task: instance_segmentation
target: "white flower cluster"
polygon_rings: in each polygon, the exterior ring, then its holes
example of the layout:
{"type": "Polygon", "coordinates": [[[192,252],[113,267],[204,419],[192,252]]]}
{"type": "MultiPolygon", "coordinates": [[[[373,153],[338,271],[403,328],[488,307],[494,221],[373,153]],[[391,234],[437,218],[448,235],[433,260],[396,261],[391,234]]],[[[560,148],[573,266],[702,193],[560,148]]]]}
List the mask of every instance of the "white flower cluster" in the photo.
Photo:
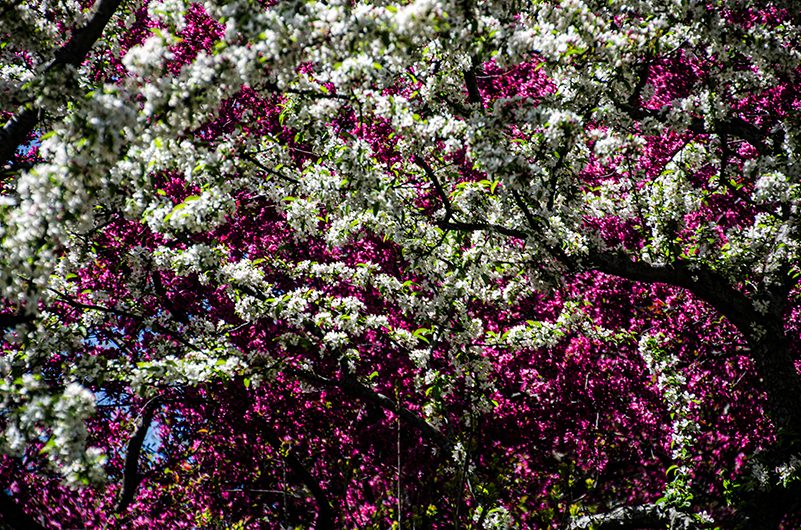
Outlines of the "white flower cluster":
{"type": "Polygon", "coordinates": [[[65,477],[67,484],[78,485],[85,481],[100,481],[105,475],[102,465],[106,460],[100,449],[86,446],[88,432],[84,421],[95,412],[95,397],[93,393],[76,383],[70,383],[53,406],[54,420],[51,439],[52,447],[45,446],[46,451],[65,477]]]}
{"type": "Polygon", "coordinates": [[[34,77],[34,72],[29,68],[20,64],[15,64],[9,61],[0,63],[0,99],[4,104],[4,108],[12,108],[14,99],[16,98],[21,87],[26,83],[33,81],[34,77]]]}
{"type": "Polygon", "coordinates": [[[564,305],[561,313],[555,322],[529,320],[526,323],[509,328],[499,336],[492,332],[488,332],[488,343],[500,345],[510,348],[514,351],[525,349],[542,349],[555,347],[569,332],[580,328],[587,321],[577,303],[569,302],[564,305]]]}
{"type": "Polygon", "coordinates": [[[258,265],[250,260],[244,259],[234,262],[230,262],[223,265],[220,271],[220,280],[226,283],[232,283],[238,286],[243,286],[254,289],[262,290],[269,289],[269,285],[265,285],[264,278],[264,272],[256,266],[258,265]]]}
{"type": "Polygon", "coordinates": [[[318,232],[318,228],[320,211],[317,203],[313,200],[292,197],[291,200],[285,200],[286,205],[285,210],[287,223],[294,229],[293,235],[298,239],[303,239],[309,236],[315,236],[318,232]]]}
{"type": "Polygon", "coordinates": [[[123,57],[122,62],[128,72],[137,76],[144,78],[148,78],[154,75],[160,75],[162,71],[162,65],[164,61],[172,59],[172,54],[168,49],[169,43],[165,41],[164,34],[157,34],[149,37],[141,44],[131,48],[123,57]]]}
{"type": "Polygon", "coordinates": [[[651,232],[651,239],[648,247],[644,253],[644,258],[654,264],[663,264],[668,259],[674,258],[671,245],[677,236],[678,232],[684,226],[684,216],[698,207],[700,201],[698,192],[689,184],[683,170],[669,163],[659,176],[646,189],[645,219],[651,232]]]}
{"type": "Polygon", "coordinates": [[[156,20],[169,27],[174,32],[180,32],[185,26],[185,20],[184,16],[186,12],[187,6],[185,0],[158,0],[150,2],[147,6],[149,15],[151,19],[156,20]]]}
{"type": "Polygon", "coordinates": [[[73,232],[87,230],[93,226],[94,208],[100,198],[116,188],[116,183],[108,182],[108,169],[114,165],[124,149],[123,145],[133,137],[137,128],[136,114],[119,94],[100,93],[75,105],[80,111],[70,115],[64,122],[55,126],[53,132],[42,139],[40,155],[48,161],[20,174],[16,182],[16,200],[7,211],[2,211],[4,221],[0,226],[0,234],[5,261],[0,271],[0,289],[6,298],[16,300],[41,296],[56,261],[54,250],[70,241],[73,232]]]}
{"type": "Polygon", "coordinates": [[[224,255],[222,248],[213,248],[205,244],[200,243],[188,246],[184,249],[176,249],[163,246],[157,247],[152,254],[153,262],[161,270],[171,270],[181,275],[198,274],[202,281],[209,282],[210,271],[215,270],[222,260],[224,255]]]}
{"type": "Polygon", "coordinates": [[[483,506],[478,506],[475,510],[472,516],[473,522],[477,523],[481,522],[481,528],[488,530],[508,530],[514,527],[511,515],[506,507],[500,506],[488,509],[483,506]]]}
{"type": "Polygon", "coordinates": [[[241,354],[224,345],[212,350],[202,347],[191,351],[180,357],[170,353],[158,360],[137,363],[134,368],[124,365],[115,367],[121,377],[130,382],[132,388],[136,393],[145,394],[155,385],[195,385],[215,380],[227,380],[243,372],[246,366],[241,358],[241,354]]]}
{"type": "Polygon", "coordinates": [[[150,211],[147,220],[149,225],[155,230],[162,233],[181,232],[185,231],[197,233],[220,225],[235,208],[235,201],[226,191],[215,187],[201,192],[200,195],[191,195],[175,206],[165,205],[150,211]]]}
{"type": "Polygon", "coordinates": [[[769,204],[779,202],[783,203],[801,198],[801,185],[794,183],[783,173],[776,171],[769,171],[759,176],[755,185],[753,197],[756,202],[765,204],[769,204]]]}
{"type": "Polygon", "coordinates": [[[792,482],[799,480],[799,472],[801,469],[801,458],[797,455],[792,455],[788,462],[776,467],[776,472],[778,476],[778,480],[785,488],[792,482]]]}
{"type": "MultiPolygon", "coordinates": [[[[796,263],[801,255],[801,245],[798,229],[792,222],[784,221],[779,217],[767,212],[759,212],[754,217],[753,223],[745,229],[738,227],[728,230],[726,234],[727,241],[720,253],[721,262],[726,265],[726,270],[733,275],[741,274],[745,271],[753,271],[758,273],[766,284],[778,283],[782,281],[782,272],[787,263],[796,263]]],[[[757,306],[761,303],[756,301],[757,306]]]]}
{"type": "Polygon", "coordinates": [[[692,498],[690,472],[690,460],[696,437],[699,431],[699,426],[691,417],[695,396],[687,390],[687,380],[677,367],[677,359],[667,350],[662,336],[644,334],[638,344],[639,351],[648,368],[656,379],[657,386],[662,392],[663,397],[672,416],[672,458],[676,462],[673,479],[668,483],[664,496],[667,502],[681,508],[687,508],[692,498]]]}
{"type": "Polygon", "coordinates": [[[0,383],[0,393],[4,410],[10,411],[1,439],[3,452],[20,456],[25,447],[35,440],[48,440],[40,452],[46,454],[51,464],[63,477],[67,486],[76,487],[91,482],[102,481],[105,475],[103,469],[105,457],[100,449],[87,446],[88,433],[85,422],[95,411],[95,395],[77,383],[69,383],[61,394],[50,394],[41,380],[27,373],[13,382],[6,380],[0,383]]]}

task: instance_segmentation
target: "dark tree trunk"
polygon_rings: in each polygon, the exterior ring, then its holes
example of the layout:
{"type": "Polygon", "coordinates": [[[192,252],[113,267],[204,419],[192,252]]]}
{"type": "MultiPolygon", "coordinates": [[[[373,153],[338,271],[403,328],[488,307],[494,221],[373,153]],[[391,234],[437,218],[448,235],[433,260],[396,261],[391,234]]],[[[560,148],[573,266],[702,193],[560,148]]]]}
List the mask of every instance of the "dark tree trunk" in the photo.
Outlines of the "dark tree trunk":
{"type": "Polygon", "coordinates": [[[768,400],[769,413],[777,432],[777,440],[782,450],[787,451],[798,449],[801,433],[801,381],[790,353],[789,340],[784,334],[781,325],[765,326],[766,332],[760,337],[758,332],[749,341],[752,352],[751,356],[755,364],[768,400]]]}

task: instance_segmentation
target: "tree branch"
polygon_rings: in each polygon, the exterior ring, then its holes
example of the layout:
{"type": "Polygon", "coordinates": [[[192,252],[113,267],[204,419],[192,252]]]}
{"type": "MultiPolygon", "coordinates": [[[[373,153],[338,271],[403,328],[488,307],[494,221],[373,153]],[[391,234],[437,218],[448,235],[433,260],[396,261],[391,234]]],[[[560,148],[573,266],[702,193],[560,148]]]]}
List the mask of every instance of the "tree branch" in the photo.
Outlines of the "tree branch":
{"type": "Polygon", "coordinates": [[[13,157],[17,149],[25,140],[39,121],[39,111],[32,108],[25,108],[10,119],[3,127],[0,131],[0,167],[5,167],[13,157]]]}
{"type": "Polygon", "coordinates": [[[442,223],[448,223],[452,217],[454,212],[448,195],[442,186],[433,169],[422,156],[416,154],[412,157],[414,161],[424,172],[433,185],[436,193],[445,209],[445,216],[442,223]]]}
{"type": "MultiPolygon", "coordinates": [[[[79,302],[71,298],[66,294],[51,288],[49,290],[58,296],[58,300],[71,306],[76,309],[87,309],[132,319],[138,322],[143,323],[147,320],[148,316],[132,313],[124,310],[92,304],[79,302]]],[[[147,324],[154,330],[166,334],[190,350],[197,351],[197,347],[183,337],[178,331],[172,330],[164,325],[154,322],[147,324]]]]}
{"type": "Polygon", "coordinates": [[[475,70],[475,65],[473,65],[464,72],[464,77],[466,86],[468,93],[468,101],[472,104],[479,104],[483,101],[481,95],[478,85],[475,70]]]}
{"type": "Polygon", "coordinates": [[[12,328],[20,324],[31,322],[33,319],[33,315],[27,314],[21,311],[16,312],[18,313],[4,314],[0,314],[0,329],[5,329],[12,328]]]}
{"type": "MultiPolygon", "coordinates": [[[[106,25],[123,0],[97,0],[98,7],[91,19],[82,27],[73,31],[71,39],[54,53],[54,58],[45,68],[46,72],[66,66],[73,66],[78,67],[85,59],[90,49],[100,37],[106,25]]],[[[41,117],[40,109],[26,107],[9,120],[0,131],[0,167],[4,166],[12,159],[17,148],[22,144],[37,125],[41,117]]]]}
{"type": "Polygon", "coordinates": [[[285,175],[280,172],[270,168],[261,163],[256,157],[254,153],[244,152],[246,153],[241,153],[242,158],[252,163],[257,167],[263,171],[268,174],[296,185],[300,183],[300,181],[294,178],[285,175]]]}
{"type": "Polygon", "coordinates": [[[406,422],[418,429],[425,437],[433,442],[441,449],[449,454],[452,449],[451,443],[445,435],[425,420],[385,395],[371,389],[351,376],[345,375],[338,379],[327,378],[309,371],[289,367],[288,372],[307,381],[328,386],[335,386],[351,396],[397,414],[406,422]]]}
{"type": "Polygon", "coordinates": [[[5,490],[0,490],[0,528],[11,530],[48,530],[24,511],[5,490]]]}
{"type": "MultiPolygon", "coordinates": [[[[705,124],[704,116],[694,116],[686,131],[698,134],[706,134],[727,135],[736,137],[749,143],[762,153],[778,153],[781,149],[781,145],[775,137],[772,146],[766,145],[765,140],[770,136],[754,125],[737,116],[724,120],[716,120],[711,123],[711,130],[705,124]]],[[[653,110],[634,105],[630,98],[627,102],[618,104],[619,108],[634,120],[654,119],[663,124],[667,122],[667,110],[653,110]]],[[[631,97],[638,96],[635,92],[631,97]]]]}
{"type": "Polygon", "coordinates": [[[315,523],[315,528],[319,530],[333,530],[335,527],[335,515],[331,504],[326,493],[317,481],[300,461],[291,449],[285,451],[281,451],[282,445],[278,437],[262,419],[264,429],[263,434],[272,448],[282,456],[292,471],[309,490],[314,498],[318,507],[318,514],[315,523]]]}
{"type": "Polygon", "coordinates": [[[125,464],[123,478],[123,487],[117,504],[114,510],[118,513],[125,511],[130,504],[135,498],[137,490],[142,478],[138,469],[139,458],[145,438],[157,409],[161,404],[160,398],[156,397],[147,402],[142,409],[140,413],[140,419],[135,431],[129,442],[126,454],[125,464]]]}
{"type": "MultiPolygon", "coordinates": [[[[801,438],[801,415],[799,407],[799,397],[801,393],[801,381],[797,375],[784,333],[781,313],[777,304],[765,314],[758,312],[750,298],[730,284],[726,278],[701,264],[678,261],[664,265],[654,265],[641,260],[635,261],[627,254],[617,251],[594,250],[586,258],[574,257],[561,252],[556,252],[544,245],[554,258],[570,271],[594,270],[633,281],[649,283],[662,283],[684,288],[712,306],[731,322],[743,335],[751,347],[750,356],[755,361],[758,372],[764,381],[771,381],[770,385],[765,388],[772,417],[782,438],[790,440],[801,438]]],[[[483,222],[459,222],[446,219],[438,223],[441,228],[468,231],[483,230],[526,240],[531,236],[542,232],[541,225],[527,215],[529,230],[520,230],[483,222]]],[[[525,204],[517,204],[526,214],[525,204]]]]}
{"type": "Polygon", "coordinates": [[[711,305],[728,319],[747,337],[751,337],[754,331],[752,325],[765,319],[755,309],[747,296],[731,286],[726,280],[716,273],[696,264],[691,265],[685,262],[677,261],[667,265],[655,265],[642,261],[632,261],[629,256],[618,252],[594,252],[586,263],[584,267],[627,279],[649,283],[663,283],[685,288],[711,305]]]}
{"type": "MultiPolygon", "coordinates": [[[[472,104],[481,104],[483,101],[480,90],[478,86],[476,73],[480,65],[475,54],[471,54],[470,60],[471,64],[463,73],[463,75],[468,94],[468,102],[472,104]]],[[[461,5],[465,18],[469,22],[471,32],[474,36],[478,28],[478,22],[474,10],[473,4],[471,0],[461,0],[461,5]]]]}

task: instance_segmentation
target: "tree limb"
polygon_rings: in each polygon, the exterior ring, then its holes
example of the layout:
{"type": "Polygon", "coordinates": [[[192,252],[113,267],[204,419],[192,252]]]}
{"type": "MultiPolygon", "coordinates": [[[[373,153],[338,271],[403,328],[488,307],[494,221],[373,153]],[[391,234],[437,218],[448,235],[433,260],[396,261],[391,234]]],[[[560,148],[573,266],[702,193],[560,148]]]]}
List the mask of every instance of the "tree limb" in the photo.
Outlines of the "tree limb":
{"type": "Polygon", "coordinates": [[[0,527],[4,530],[48,530],[43,526],[39,522],[23,510],[5,490],[0,490],[0,527]]]}
{"type": "MultiPolygon", "coordinates": [[[[305,370],[293,367],[287,367],[286,372],[309,382],[339,388],[347,394],[351,396],[397,414],[405,421],[415,427],[428,439],[432,441],[448,454],[452,448],[450,441],[436,428],[414,413],[388,397],[369,388],[354,377],[347,374],[342,374],[339,379],[328,378],[309,370],[305,370]]],[[[262,300],[266,298],[264,294],[244,286],[240,286],[243,291],[262,300]]],[[[318,333],[318,339],[322,337],[318,333]]]]}
{"type": "Polygon", "coordinates": [[[468,101],[472,104],[479,104],[483,101],[481,95],[478,85],[474,66],[472,66],[464,72],[464,77],[466,86],[468,93],[468,101]]]}
{"type": "MultiPolygon", "coordinates": [[[[73,31],[71,39],[54,53],[54,59],[45,67],[45,73],[66,66],[78,67],[85,59],[90,49],[100,37],[105,27],[123,0],[98,0],[97,9],[89,21],[83,26],[73,31]]],[[[26,107],[10,119],[0,131],[0,167],[5,166],[13,157],[16,150],[26,139],[36,126],[41,118],[40,108],[26,107]]]]}
{"type": "Polygon", "coordinates": [[[317,519],[315,522],[315,528],[319,530],[333,530],[335,527],[335,515],[331,504],[326,493],[317,481],[300,461],[291,449],[282,451],[282,445],[277,435],[273,432],[269,426],[263,425],[264,428],[263,433],[269,444],[276,452],[280,453],[292,471],[309,490],[314,498],[318,507],[317,519]]]}
{"type": "Polygon", "coordinates": [[[449,454],[452,449],[451,443],[445,435],[425,420],[385,395],[375,391],[360,382],[352,376],[344,375],[339,379],[327,378],[310,371],[289,367],[288,372],[307,381],[328,386],[335,386],[351,396],[397,414],[406,422],[415,427],[428,439],[435,443],[439,448],[449,454]]]}
{"type": "Polygon", "coordinates": [[[129,442],[126,454],[125,464],[123,478],[123,487],[117,504],[114,510],[118,513],[125,511],[135,497],[137,490],[142,478],[138,468],[139,459],[141,451],[145,438],[157,409],[161,405],[161,401],[158,397],[152,399],[145,404],[140,413],[140,419],[135,431],[129,442]]]}
{"type": "Polygon", "coordinates": [[[749,344],[751,357],[761,378],[766,382],[764,389],[768,400],[770,413],[777,429],[781,445],[801,438],[801,413],[799,407],[801,392],[801,384],[789,348],[789,343],[784,331],[781,311],[769,310],[764,313],[758,311],[748,296],[734,287],[722,276],[700,265],[679,261],[666,265],[652,265],[642,261],[633,261],[625,254],[609,252],[598,252],[591,257],[589,264],[592,269],[631,280],[652,283],[663,283],[684,288],[711,305],[737,328],[749,344]]]}
{"type": "MultiPolygon", "coordinates": [[[[801,383],[789,352],[788,345],[784,332],[780,305],[774,304],[766,314],[756,310],[751,298],[734,287],[725,277],[703,265],[679,260],[661,266],[640,260],[635,261],[625,252],[595,249],[586,256],[570,256],[560,250],[556,251],[545,244],[544,248],[569,271],[578,272],[592,270],[620,277],[628,280],[649,283],[662,283],[686,289],[721,313],[743,334],[751,348],[750,356],[755,361],[757,370],[763,380],[772,382],[765,388],[772,417],[782,437],[791,440],[801,437],[801,413],[799,407],[801,383]]],[[[444,192],[439,184],[434,184],[446,210],[446,217],[437,223],[441,228],[465,231],[486,231],[525,240],[543,231],[542,225],[526,212],[525,204],[520,197],[515,197],[529,224],[527,231],[484,222],[463,222],[452,219],[451,205],[442,198],[444,192]]],[[[433,172],[421,160],[415,160],[431,178],[433,172]]]]}
{"type": "Polygon", "coordinates": [[[14,327],[17,325],[33,321],[33,315],[27,314],[21,311],[16,312],[18,313],[4,314],[0,314],[0,329],[6,329],[14,327]]]}
{"type": "Polygon", "coordinates": [[[747,296],[731,286],[727,281],[718,274],[700,265],[679,261],[666,265],[654,265],[641,260],[634,261],[624,253],[609,251],[595,251],[586,262],[585,267],[630,280],[651,283],[663,283],[685,288],[711,305],[728,319],[747,337],[753,336],[752,325],[765,319],[758,313],[747,296]]]}
{"type": "MultiPolygon", "coordinates": [[[[480,90],[478,86],[476,74],[480,66],[478,59],[475,54],[471,54],[470,60],[471,64],[463,73],[464,79],[468,94],[468,102],[475,105],[480,105],[483,101],[480,90]]],[[[476,34],[478,27],[478,22],[474,10],[473,4],[471,0],[461,0],[461,5],[465,18],[470,24],[471,33],[476,34]]]]}

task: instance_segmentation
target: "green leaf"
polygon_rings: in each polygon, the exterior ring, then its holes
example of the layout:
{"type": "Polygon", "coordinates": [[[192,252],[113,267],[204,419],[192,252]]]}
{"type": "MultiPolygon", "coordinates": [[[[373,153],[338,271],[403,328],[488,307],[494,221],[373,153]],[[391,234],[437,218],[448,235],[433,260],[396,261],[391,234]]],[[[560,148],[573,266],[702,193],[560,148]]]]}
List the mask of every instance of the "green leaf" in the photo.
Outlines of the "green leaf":
{"type": "Polygon", "coordinates": [[[52,436],[40,450],[38,454],[42,454],[47,453],[54,449],[54,448],[56,444],[55,440],[52,436]]]}

